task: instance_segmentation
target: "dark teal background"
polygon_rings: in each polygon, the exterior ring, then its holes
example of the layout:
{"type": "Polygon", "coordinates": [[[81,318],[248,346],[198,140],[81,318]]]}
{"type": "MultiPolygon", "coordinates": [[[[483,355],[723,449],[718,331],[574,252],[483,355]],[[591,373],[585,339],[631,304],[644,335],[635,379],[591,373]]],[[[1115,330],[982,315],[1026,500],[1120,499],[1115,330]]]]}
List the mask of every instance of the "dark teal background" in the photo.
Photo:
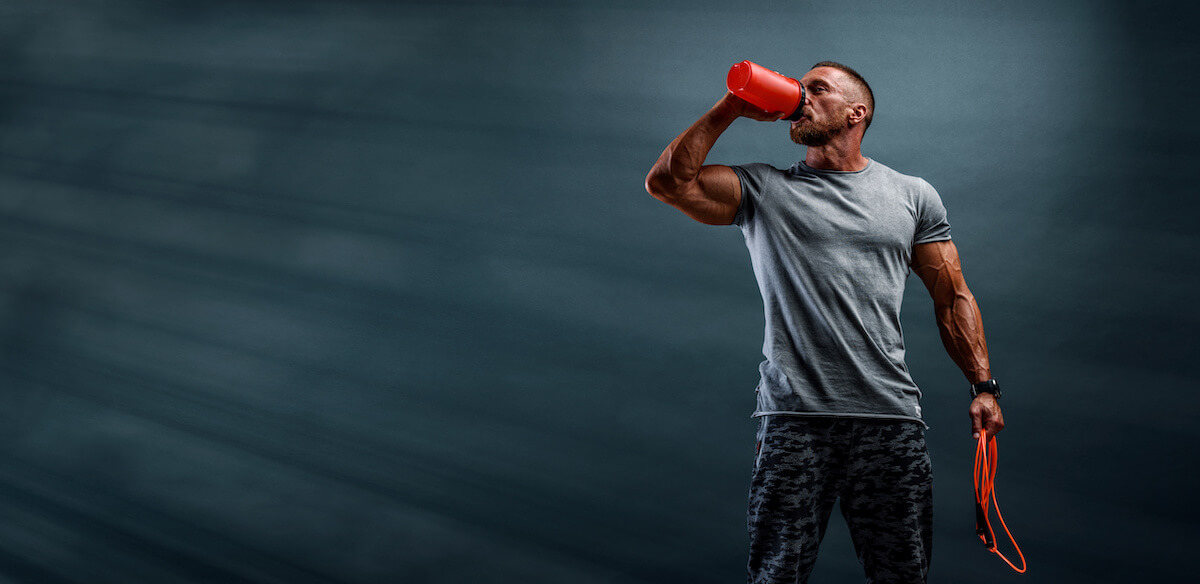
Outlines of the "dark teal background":
{"type": "MultiPolygon", "coordinates": [[[[644,193],[642,180],[663,147],[722,96],[727,67],[745,58],[798,77],[818,60],[838,60],[858,69],[872,84],[879,104],[863,152],[902,172],[926,177],[940,192],[987,330],[993,371],[1006,390],[997,495],[1031,568],[1017,577],[973,535],[967,382],[942,349],[925,287],[910,277],[903,311],[910,369],[923,390],[936,478],[936,539],[930,583],[1167,581],[1194,578],[1200,392],[1196,379],[1200,237],[1196,230],[1196,47],[1184,13],[1169,6],[1110,2],[599,2],[185,2],[0,1],[0,582],[717,583],[744,579],[745,497],[753,447],[753,396],[762,339],[762,307],[739,230],[701,226],[644,193]]],[[[803,155],[781,125],[738,120],[711,152],[712,162],[790,164],[803,155]]],[[[835,514],[812,582],[855,582],[863,578],[842,520],[835,514]]]]}

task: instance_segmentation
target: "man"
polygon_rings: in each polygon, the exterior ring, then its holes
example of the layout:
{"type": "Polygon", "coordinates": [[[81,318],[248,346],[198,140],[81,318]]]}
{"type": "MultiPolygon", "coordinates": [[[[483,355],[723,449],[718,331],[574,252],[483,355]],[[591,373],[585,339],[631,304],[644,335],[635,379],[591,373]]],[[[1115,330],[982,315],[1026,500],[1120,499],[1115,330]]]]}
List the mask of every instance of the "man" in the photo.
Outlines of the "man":
{"type": "Polygon", "coordinates": [[[972,385],[969,412],[975,437],[982,428],[992,435],[1004,427],[997,386],[991,375],[979,309],[965,282],[942,201],[928,182],[897,172],[861,154],[861,143],[874,111],[874,97],[866,81],[851,68],[831,61],[816,64],[800,81],[807,94],[800,118],[789,126],[792,140],[807,147],[804,160],[783,171],[761,163],[734,167],[703,164],[716,139],[739,117],[772,122],[791,112],[766,112],[729,93],[666,148],[646,178],[646,191],[698,221],[714,225],[737,225],[742,229],[763,298],[766,322],[760,382],[757,389],[758,446],[749,496],[750,583],[807,581],[834,502],[838,498],[868,582],[907,583],[926,582],[932,545],[932,478],[919,402],[920,394],[905,365],[899,310],[910,266],[933,297],[937,322],[945,348],[972,385]]]}

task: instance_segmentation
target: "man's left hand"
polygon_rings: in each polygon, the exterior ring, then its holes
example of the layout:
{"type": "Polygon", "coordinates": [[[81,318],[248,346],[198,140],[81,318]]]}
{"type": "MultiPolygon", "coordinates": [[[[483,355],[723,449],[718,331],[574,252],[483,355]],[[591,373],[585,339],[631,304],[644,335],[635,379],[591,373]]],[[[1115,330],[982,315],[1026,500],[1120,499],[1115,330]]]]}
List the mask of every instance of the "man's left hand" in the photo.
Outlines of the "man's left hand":
{"type": "Polygon", "coordinates": [[[972,421],[973,438],[977,440],[981,429],[985,430],[988,434],[993,436],[1004,428],[1004,423],[1001,409],[994,395],[990,393],[980,393],[971,403],[969,409],[969,415],[972,421]]]}

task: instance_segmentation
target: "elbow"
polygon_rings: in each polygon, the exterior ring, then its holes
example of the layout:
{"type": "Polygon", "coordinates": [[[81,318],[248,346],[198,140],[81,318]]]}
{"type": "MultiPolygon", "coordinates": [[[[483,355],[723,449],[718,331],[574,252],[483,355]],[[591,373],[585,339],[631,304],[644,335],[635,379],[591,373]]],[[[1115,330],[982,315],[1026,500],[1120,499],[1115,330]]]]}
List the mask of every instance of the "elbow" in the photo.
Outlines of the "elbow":
{"type": "Polygon", "coordinates": [[[666,202],[674,198],[674,186],[675,182],[671,176],[663,171],[656,165],[646,177],[644,184],[647,193],[659,200],[666,202]]]}
{"type": "Polygon", "coordinates": [[[653,169],[646,177],[644,183],[644,187],[648,194],[657,197],[656,193],[658,188],[656,177],[653,169]]]}

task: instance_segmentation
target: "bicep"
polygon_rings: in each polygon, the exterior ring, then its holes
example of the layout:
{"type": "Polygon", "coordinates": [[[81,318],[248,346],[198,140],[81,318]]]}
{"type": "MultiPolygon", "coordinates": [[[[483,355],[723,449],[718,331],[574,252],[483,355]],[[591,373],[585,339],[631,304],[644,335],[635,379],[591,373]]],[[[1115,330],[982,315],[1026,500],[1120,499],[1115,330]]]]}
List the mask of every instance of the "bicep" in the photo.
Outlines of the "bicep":
{"type": "Polygon", "coordinates": [[[700,222],[712,225],[730,225],[735,217],[741,201],[742,191],[739,177],[731,167],[722,165],[709,165],[701,168],[696,180],[681,191],[670,203],[692,218],[700,222]]]}
{"type": "Polygon", "coordinates": [[[925,285],[936,305],[952,303],[960,291],[968,293],[957,248],[951,240],[947,240],[914,245],[911,267],[925,285]]]}

